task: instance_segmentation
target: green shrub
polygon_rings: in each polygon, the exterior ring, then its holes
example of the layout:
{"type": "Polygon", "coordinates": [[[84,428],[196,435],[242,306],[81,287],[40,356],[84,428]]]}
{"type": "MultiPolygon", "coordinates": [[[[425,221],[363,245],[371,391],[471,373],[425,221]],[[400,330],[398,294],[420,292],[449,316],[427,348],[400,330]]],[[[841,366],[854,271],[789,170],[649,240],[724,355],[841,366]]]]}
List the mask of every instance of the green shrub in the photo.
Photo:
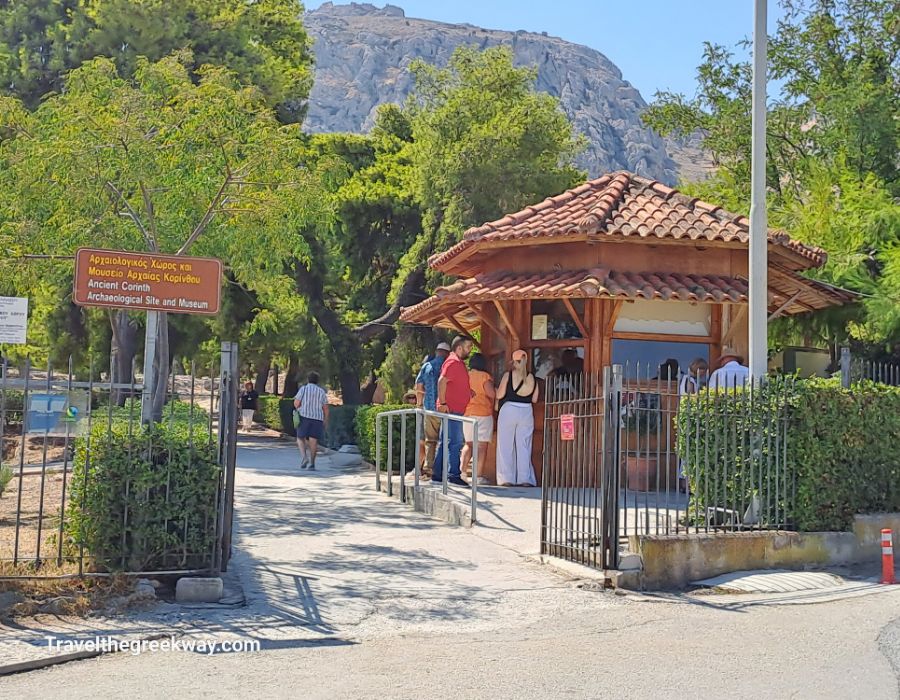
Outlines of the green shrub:
{"type": "Polygon", "coordinates": [[[799,384],[792,402],[792,422],[789,449],[797,470],[796,519],[798,528],[804,530],[849,530],[855,513],[900,512],[900,388],[866,382],[854,385],[850,390],[842,389],[837,380],[810,380],[799,384]]]}
{"type": "Polygon", "coordinates": [[[254,420],[259,423],[271,429],[279,431],[283,431],[283,427],[280,410],[280,402],[284,400],[280,396],[268,395],[258,397],[258,408],[254,415],[254,420]]]}
{"type": "Polygon", "coordinates": [[[2,497],[5,490],[8,485],[13,477],[13,472],[11,468],[3,464],[0,468],[0,497],[2,497]]]}
{"type": "Polygon", "coordinates": [[[325,443],[330,448],[337,449],[346,444],[357,444],[356,426],[355,421],[359,406],[347,405],[330,406],[326,428],[325,443]]]}
{"type": "MultiPolygon", "coordinates": [[[[3,391],[3,403],[4,407],[7,412],[22,412],[24,409],[24,391],[11,389],[7,389],[3,391]]],[[[32,386],[32,390],[36,389],[40,389],[40,385],[36,383],[32,386]]]]}
{"type": "Polygon", "coordinates": [[[801,531],[849,531],[855,514],[900,510],[900,388],[870,383],[855,384],[851,389],[843,389],[837,380],[812,379],[790,383],[774,382],[755,397],[752,411],[742,391],[732,397],[720,392],[682,399],[678,420],[679,455],[691,482],[692,500],[689,511],[692,517],[696,507],[702,518],[707,506],[749,505],[754,494],[766,493],[763,518],[777,506],[788,522],[801,531]],[[774,419],[778,405],[786,408],[787,468],[762,470],[767,479],[760,483],[759,465],[774,460],[786,425],[774,419]]]}
{"type": "Polygon", "coordinates": [[[209,440],[206,430],[207,413],[195,407],[191,421],[190,405],[177,403],[168,407],[163,422],[143,427],[128,419],[130,408],[115,409],[111,428],[106,421],[96,421],[89,434],[76,438],[70,498],[65,527],[67,546],[75,551],[83,544],[98,570],[158,571],[206,568],[209,564],[216,533],[217,497],[220,469],[216,461],[215,444],[209,440]]]}
{"type": "Polygon", "coordinates": [[[293,399],[276,396],[261,396],[258,400],[258,409],[253,417],[255,421],[271,429],[287,434],[295,434],[292,419],[293,399]]]}
{"type": "MultiPolygon", "coordinates": [[[[401,409],[407,409],[411,407],[403,404],[393,405],[367,405],[358,407],[355,416],[355,422],[357,443],[364,460],[374,464],[376,448],[376,417],[383,412],[401,409]]],[[[407,420],[407,442],[406,451],[408,462],[411,468],[416,449],[415,440],[415,420],[411,415],[407,420]]],[[[399,469],[401,429],[400,416],[391,419],[393,423],[393,449],[395,469],[399,469]]],[[[382,444],[382,461],[386,458],[387,444],[382,444]]],[[[386,430],[386,419],[382,419],[382,430],[386,430]]]]}

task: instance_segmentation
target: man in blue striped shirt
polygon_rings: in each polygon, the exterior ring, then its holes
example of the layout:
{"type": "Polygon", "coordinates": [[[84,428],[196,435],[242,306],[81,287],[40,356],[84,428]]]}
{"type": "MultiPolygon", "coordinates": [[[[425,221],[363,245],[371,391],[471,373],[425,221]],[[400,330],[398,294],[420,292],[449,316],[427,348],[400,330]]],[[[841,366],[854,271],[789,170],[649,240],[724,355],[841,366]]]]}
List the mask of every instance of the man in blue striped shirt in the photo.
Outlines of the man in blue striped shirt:
{"type": "Polygon", "coordinates": [[[300,418],[296,434],[298,447],[301,455],[301,469],[314,470],[318,444],[324,437],[324,429],[328,414],[328,407],[327,394],[319,385],[319,374],[312,371],[308,376],[308,383],[300,387],[294,398],[294,407],[300,418]]]}

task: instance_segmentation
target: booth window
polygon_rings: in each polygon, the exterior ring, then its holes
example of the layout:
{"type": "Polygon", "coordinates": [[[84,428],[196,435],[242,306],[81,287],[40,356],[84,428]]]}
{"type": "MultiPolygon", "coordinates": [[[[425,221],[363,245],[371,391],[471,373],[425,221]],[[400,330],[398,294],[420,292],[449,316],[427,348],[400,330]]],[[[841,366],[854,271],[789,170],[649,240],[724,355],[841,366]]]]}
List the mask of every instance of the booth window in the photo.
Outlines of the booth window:
{"type": "Polygon", "coordinates": [[[623,365],[627,379],[647,379],[666,378],[660,372],[660,367],[670,360],[675,360],[678,364],[680,373],[687,372],[692,361],[696,359],[710,360],[710,345],[703,343],[632,340],[618,340],[614,339],[612,343],[612,363],[623,365]]]}
{"type": "MultiPolygon", "coordinates": [[[[562,300],[533,300],[531,304],[531,337],[532,341],[553,340],[582,339],[582,335],[565,304],[562,300]]],[[[571,302],[576,312],[580,318],[584,318],[584,299],[572,299],[571,302]]]]}

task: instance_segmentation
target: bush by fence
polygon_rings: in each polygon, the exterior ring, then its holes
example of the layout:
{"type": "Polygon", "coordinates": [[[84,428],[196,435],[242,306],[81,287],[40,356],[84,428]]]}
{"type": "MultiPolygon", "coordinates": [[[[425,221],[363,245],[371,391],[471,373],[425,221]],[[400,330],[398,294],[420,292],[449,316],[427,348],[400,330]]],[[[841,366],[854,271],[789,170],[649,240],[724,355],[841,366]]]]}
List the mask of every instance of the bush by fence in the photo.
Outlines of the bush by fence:
{"type": "Polygon", "coordinates": [[[760,523],[779,522],[803,531],[837,531],[850,529],[854,514],[900,510],[900,388],[864,382],[843,390],[837,380],[813,379],[793,382],[773,381],[749,399],[749,392],[707,392],[682,400],[678,418],[678,448],[683,467],[690,480],[691,498],[689,520],[705,519],[708,508],[732,509],[741,514],[757,497],[760,523]]]}
{"type": "Polygon", "coordinates": [[[220,469],[216,462],[215,445],[210,442],[207,430],[208,414],[201,409],[174,401],[159,424],[141,426],[133,421],[133,409],[128,406],[114,410],[110,426],[106,420],[95,422],[90,433],[76,438],[71,488],[65,528],[67,546],[76,550],[83,544],[97,569],[141,571],[199,569],[209,561],[216,535],[217,497],[220,469]]]}
{"type": "Polygon", "coordinates": [[[2,497],[8,485],[13,477],[13,472],[11,468],[5,465],[0,465],[0,497],[2,497]]]}
{"type": "MultiPolygon", "coordinates": [[[[387,404],[383,405],[367,405],[358,407],[355,416],[355,423],[357,444],[364,460],[374,463],[376,447],[376,419],[379,414],[392,410],[409,409],[410,405],[400,404],[394,405],[387,404]]],[[[409,468],[411,468],[416,447],[415,442],[415,419],[411,416],[407,418],[406,451],[409,468]]],[[[392,418],[394,423],[393,432],[393,449],[395,469],[399,468],[400,443],[401,438],[400,417],[392,418]]],[[[382,446],[382,459],[385,459],[387,444],[382,446]]],[[[382,419],[383,424],[386,419],[382,419]]]]}
{"type": "MultiPolygon", "coordinates": [[[[282,404],[286,402],[292,410],[293,405],[291,399],[284,399],[278,396],[266,395],[268,396],[260,396],[258,400],[258,407],[254,417],[255,421],[269,428],[277,431],[286,432],[283,416],[282,404]]],[[[288,412],[288,417],[290,420],[290,415],[288,412]]]]}
{"type": "Polygon", "coordinates": [[[325,437],[325,445],[333,449],[338,449],[345,444],[357,444],[356,427],[356,416],[359,406],[349,405],[330,405],[325,437]]]}
{"type": "Polygon", "coordinates": [[[752,526],[783,527],[793,525],[795,480],[790,465],[786,463],[786,437],[789,425],[789,398],[792,382],[775,380],[752,392],[739,388],[727,391],[702,392],[682,400],[678,414],[677,442],[681,467],[689,482],[691,498],[688,510],[688,524],[703,526],[708,522],[745,522],[744,516],[749,513],[752,526]]]}
{"type": "Polygon", "coordinates": [[[804,530],[845,530],[851,527],[854,514],[900,511],[900,388],[867,382],[856,383],[849,389],[842,389],[836,380],[810,380],[798,383],[792,402],[790,452],[797,469],[796,519],[798,528],[804,530]]]}

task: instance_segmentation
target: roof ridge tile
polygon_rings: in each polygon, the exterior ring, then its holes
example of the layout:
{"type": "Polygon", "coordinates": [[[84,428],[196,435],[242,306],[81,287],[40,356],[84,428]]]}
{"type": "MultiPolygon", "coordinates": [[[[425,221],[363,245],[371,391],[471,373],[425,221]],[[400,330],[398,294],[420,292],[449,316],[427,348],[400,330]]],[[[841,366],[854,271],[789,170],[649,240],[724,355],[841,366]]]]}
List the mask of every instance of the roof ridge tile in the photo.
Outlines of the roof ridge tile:
{"type": "MultiPolygon", "coordinates": [[[[582,183],[568,190],[495,220],[467,230],[460,241],[445,251],[428,257],[428,265],[439,270],[460,253],[486,239],[509,242],[553,237],[604,236],[633,237],[637,240],[659,239],[719,241],[744,244],[748,241],[749,221],[746,216],[735,214],[657,181],[625,171],[617,171],[582,183]]],[[[782,246],[794,256],[794,264],[808,267],[821,266],[827,258],[823,249],[793,241],[786,232],[769,230],[768,237],[771,244],[782,246]]]]}

